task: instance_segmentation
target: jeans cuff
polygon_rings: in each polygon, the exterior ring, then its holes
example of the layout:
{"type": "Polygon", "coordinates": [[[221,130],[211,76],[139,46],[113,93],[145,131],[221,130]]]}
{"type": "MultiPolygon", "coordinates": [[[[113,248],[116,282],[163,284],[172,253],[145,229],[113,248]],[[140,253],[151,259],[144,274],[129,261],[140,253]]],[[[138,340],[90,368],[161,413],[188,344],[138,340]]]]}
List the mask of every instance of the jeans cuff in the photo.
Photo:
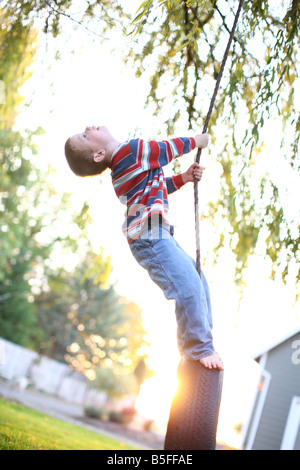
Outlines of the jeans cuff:
{"type": "Polygon", "coordinates": [[[202,353],[198,353],[194,354],[193,353],[189,354],[184,353],[182,357],[187,360],[196,361],[200,360],[215,353],[215,349],[211,349],[210,351],[206,351],[202,353]]]}

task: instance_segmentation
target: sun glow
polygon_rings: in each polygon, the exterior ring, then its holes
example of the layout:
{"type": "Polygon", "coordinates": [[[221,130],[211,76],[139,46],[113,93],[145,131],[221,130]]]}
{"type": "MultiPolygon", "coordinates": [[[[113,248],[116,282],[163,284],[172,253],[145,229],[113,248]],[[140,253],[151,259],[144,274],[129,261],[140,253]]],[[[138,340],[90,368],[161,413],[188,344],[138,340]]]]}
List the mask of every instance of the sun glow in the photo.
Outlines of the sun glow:
{"type": "Polygon", "coordinates": [[[159,431],[164,432],[167,424],[172,400],[174,395],[176,392],[178,385],[176,374],[172,370],[163,374],[162,372],[147,380],[142,384],[140,392],[135,404],[136,410],[145,418],[154,421],[156,427],[159,431]]]}
{"type": "Polygon", "coordinates": [[[153,288],[146,276],[142,276],[140,280],[143,282],[148,281],[146,285],[150,284],[149,288],[151,295],[144,304],[143,313],[144,325],[150,345],[147,362],[150,369],[154,371],[154,375],[146,380],[142,385],[138,396],[135,403],[135,406],[139,414],[148,420],[154,420],[155,428],[160,432],[165,432],[170,410],[171,403],[178,386],[177,375],[177,370],[180,358],[176,343],[176,324],[173,303],[166,300],[158,288],[153,288]]]}

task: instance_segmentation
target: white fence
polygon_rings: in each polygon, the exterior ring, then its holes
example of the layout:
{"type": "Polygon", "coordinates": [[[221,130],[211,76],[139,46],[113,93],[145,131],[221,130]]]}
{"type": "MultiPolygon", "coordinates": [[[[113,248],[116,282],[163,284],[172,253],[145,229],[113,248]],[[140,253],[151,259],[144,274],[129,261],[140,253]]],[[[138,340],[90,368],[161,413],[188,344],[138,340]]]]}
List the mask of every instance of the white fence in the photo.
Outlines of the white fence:
{"type": "Polygon", "coordinates": [[[101,407],[106,400],[106,395],[102,392],[90,389],[87,378],[82,374],[75,371],[65,364],[61,363],[3,339],[0,338],[0,378],[11,381],[26,377],[30,381],[30,385],[37,390],[42,391],[61,398],[71,403],[75,403],[80,405],[91,404],[96,404],[101,407]]]}

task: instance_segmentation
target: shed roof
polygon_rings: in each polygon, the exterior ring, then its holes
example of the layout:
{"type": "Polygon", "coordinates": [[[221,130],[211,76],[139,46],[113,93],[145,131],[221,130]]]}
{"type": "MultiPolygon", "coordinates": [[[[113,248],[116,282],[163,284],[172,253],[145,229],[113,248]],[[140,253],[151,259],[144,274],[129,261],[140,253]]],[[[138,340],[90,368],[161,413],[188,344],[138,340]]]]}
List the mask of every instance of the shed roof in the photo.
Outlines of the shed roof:
{"type": "Polygon", "coordinates": [[[298,324],[298,325],[291,328],[275,338],[269,338],[264,345],[259,348],[253,353],[252,358],[257,359],[264,354],[269,351],[270,351],[281,344],[294,336],[299,333],[300,333],[300,324],[298,324]]]}

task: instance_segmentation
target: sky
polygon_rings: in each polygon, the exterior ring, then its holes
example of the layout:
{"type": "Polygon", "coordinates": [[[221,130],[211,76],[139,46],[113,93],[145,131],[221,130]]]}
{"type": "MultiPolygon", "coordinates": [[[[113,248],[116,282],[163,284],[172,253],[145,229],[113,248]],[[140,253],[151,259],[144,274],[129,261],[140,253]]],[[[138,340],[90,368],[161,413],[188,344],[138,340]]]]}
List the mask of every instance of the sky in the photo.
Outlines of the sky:
{"type": "MultiPolygon", "coordinates": [[[[98,178],[81,179],[72,174],[65,161],[63,149],[67,137],[84,130],[87,125],[106,125],[117,139],[122,141],[135,136],[147,138],[155,136],[168,138],[160,133],[161,125],[160,118],[152,116],[151,109],[145,109],[148,81],[148,76],[137,79],[133,69],[122,62],[121,55],[130,44],[131,38],[124,39],[120,33],[107,33],[110,38],[102,43],[93,40],[83,28],[72,33],[71,25],[66,22],[63,33],[56,41],[41,34],[37,60],[33,66],[33,75],[22,91],[25,99],[31,101],[31,106],[18,117],[17,126],[34,128],[42,125],[46,133],[37,139],[39,146],[38,165],[51,164],[55,171],[52,181],[58,192],[71,192],[74,206],[80,208],[84,200],[91,199],[91,215],[95,222],[89,233],[95,247],[103,246],[107,255],[111,256],[113,268],[113,279],[120,294],[137,303],[143,309],[143,321],[151,346],[149,353],[149,365],[156,370],[156,376],[143,385],[138,404],[145,414],[153,415],[164,424],[167,417],[169,404],[176,386],[176,371],[179,359],[176,343],[176,326],[173,302],[165,299],[159,288],[152,283],[147,274],[133,259],[121,230],[124,214],[124,208],[117,199],[113,190],[109,171],[105,172],[100,182],[98,178]],[[58,47],[62,53],[62,60],[52,60],[58,47]]],[[[214,335],[216,348],[223,357],[228,371],[225,378],[221,416],[220,437],[237,444],[237,437],[229,428],[234,420],[246,419],[256,384],[257,368],[251,356],[269,341],[276,340],[282,334],[300,323],[299,303],[295,307],[293,287],[269,280],[269,266],[262,254],[251,258],[246,276],[247,284],[240,307],[233,283],[233,261],[230,252],[224,251],[217,266],[211,265],[209,254],[214,247],[215,238],[211,228],[205,222],[201,222],[201,251],[208,262],[203,266],[210,285],[214,315],[214,335]],[[248,377],[247,382],[240,379],[242,372],[248,377]]],[[[194,199],[192,183],[170,197],[170,219],[175,226],[175,238],[190,255],[195,256],[194,199]]],[[[200,202],[204,205],[214,197],[218,190],[219,176],[218,168],[209,158],[214,149],[203,152],[202,164],[205,168],[205,174],[200,185],[200,202]]],[[[272,159],[272,167],[280,179],[282,173],[280,147],[281,131],[274,132],[274,122],[269,122],[266,128],[265,163],[272,159]]],[[[285,204],[288,208],[293,198],[299,196],[299,186],[295,180],[287,192],[285,204]]],[[[191,154],[181,160],[183,172],[194,160],[195,155],[191,154]]],[[[196,128],[194,133],[185,129],[177,129],[177,135],[191,135],[202,132],[196,128]]],[[[166,174],[171,174],[171,168],[167,168],[166,174]]],[[[131,3],[133,8],[140,1],[131,3]]]]}

